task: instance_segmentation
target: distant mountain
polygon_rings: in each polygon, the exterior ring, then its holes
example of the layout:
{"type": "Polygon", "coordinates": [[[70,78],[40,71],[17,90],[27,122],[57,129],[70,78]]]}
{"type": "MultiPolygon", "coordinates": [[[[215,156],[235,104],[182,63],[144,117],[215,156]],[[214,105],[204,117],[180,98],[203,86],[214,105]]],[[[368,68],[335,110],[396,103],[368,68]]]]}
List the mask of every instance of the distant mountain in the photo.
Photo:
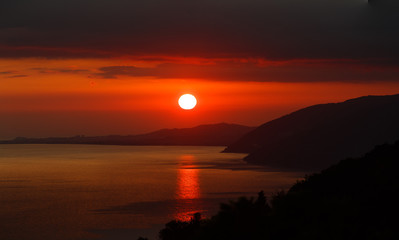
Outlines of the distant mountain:
{"type": "Polygon", "coordinates": [[[92,137],[80,136],[61,138],[52,137],[46,138],[28,138],[20,137],[7,141],[0,141],[0,144],[91,144],[114,145],[188,145],[211,146],[226,146],[237,140],[250,131],[256,128],[234,124],[220,123],[218,124],[201,125],[193,128],[171,129],[164,129],[145,134],[138,135],[118,136],[120,135],[102,136],[96,136],[92,137]]]}
{"type": "Polygon", "coordinates": [[[230,152],[251,153],[245,158],[247,162],[277,167],[310,170],[318,170],[329,166],[346,157],[358,157],[371,150],[373,146],[385,143],[391,143],[399,139],[399,95],[391,95],[389,96],[369,96],[348,100],[344,102],[315,105],[300,110],[266,123],[245,135],[236,142],[228,146],[224,151],[230,152]]]}

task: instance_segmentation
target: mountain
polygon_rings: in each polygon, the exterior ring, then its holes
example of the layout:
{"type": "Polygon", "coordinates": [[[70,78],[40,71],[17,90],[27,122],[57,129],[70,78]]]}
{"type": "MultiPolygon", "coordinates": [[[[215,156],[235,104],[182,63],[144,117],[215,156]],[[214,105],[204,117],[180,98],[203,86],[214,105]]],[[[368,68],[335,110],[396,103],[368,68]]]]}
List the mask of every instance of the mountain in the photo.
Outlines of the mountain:
{"type": "Polygon", "coordinates": [[[227,147],[223,152],[231,152],[250,153],[245,159],[248,162],[276,167],[309,170],[318,170],[329,166],[346,157],[358,157],[371,150],[374,146],[399,139],[399,95],[391,95],[389,96],[367,96],[348,100],[344,102],[315,105],[297,111],[266,123],[245,135],[236,142],[227,147]]]}
{"type": "Polygon", "coordinates": [[[115,145],[188,145],[211,146],[225,146],[237,140],[242,136],[255,128],[236,124],[218,123],[220,124],[215,124],[201,125],[193,128],[171,129],[162,129],[154,132],[138,135],[118,136],[120,135],[85,137],[87,136],[79,136],[64,138],[56,138],[52,137],[48,138],[28,138],[20,137],[7,141],[0,141],[0,144],[83,144],[92,144],[115,145]]]}

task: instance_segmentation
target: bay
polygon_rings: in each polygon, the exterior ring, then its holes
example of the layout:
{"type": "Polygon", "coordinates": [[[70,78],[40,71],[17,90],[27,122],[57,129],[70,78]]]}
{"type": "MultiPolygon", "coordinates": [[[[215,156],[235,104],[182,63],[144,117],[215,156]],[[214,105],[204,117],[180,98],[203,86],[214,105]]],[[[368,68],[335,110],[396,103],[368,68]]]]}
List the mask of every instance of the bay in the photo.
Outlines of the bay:
{"type": "Polygon", "coordinates": [[[261,189],[269,196],[279,190],[286,189],[304,176],[304,172],[283,172],[246,164],[242,159],[246,154],[220,153],[224,147],[183,146],[114,146],[92,145],[0,145],[0,239],[137,239],[140,235],[154,239],[164,224],[172,219],[189,220],[193,213],[200,212],[206,218],[217,212],[220,203],[235,199],[241,196],[255,196],[261,189]]]}

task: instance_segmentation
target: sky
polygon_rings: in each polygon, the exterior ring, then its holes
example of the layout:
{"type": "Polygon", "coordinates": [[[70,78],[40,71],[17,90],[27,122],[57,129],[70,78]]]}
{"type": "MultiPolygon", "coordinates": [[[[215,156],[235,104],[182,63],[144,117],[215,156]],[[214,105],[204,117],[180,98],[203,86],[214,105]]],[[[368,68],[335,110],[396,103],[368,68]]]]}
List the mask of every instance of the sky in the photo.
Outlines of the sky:
{"type": "Polygon", "coordinates": [[[18,136],[33,137],[88,135],[135,134],[166,128],[192,127],[201,124],[225,122],[256,126],[309,105],[340,101],[366,95],[399,94],[399,4],[394,0],[214,0],[189,1],[177,0],[148,0],[144,1],[116,0],[0,0],[0,139],[10,139],[18,136]],[[193,110],[181,110],[176,101],[184,92],[197,96],[198,104],[193,110]]]}

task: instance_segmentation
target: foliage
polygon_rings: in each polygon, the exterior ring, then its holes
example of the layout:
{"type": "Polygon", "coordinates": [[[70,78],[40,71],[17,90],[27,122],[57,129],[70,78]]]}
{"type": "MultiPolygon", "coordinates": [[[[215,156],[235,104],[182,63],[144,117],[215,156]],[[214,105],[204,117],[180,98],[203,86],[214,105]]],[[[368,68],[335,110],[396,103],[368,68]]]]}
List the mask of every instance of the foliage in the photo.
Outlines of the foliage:
{"type": "Polygon", "coordinates": [[[199,212],[188,222],[170,221],[160,233],[159,239],[163,240],[238,239],[363,239],[399,239],[399,232],[396,228],[397,207],[399,200],[399,175],[397,171],[399,164],[399,141],[393,145],[385,145],[379,146],[362,158],[354,159],[347,159],[319,173],[308,176],[302,181],[296,183],[287,193],[279,192],[274,195],[269,204],[263,192],[259,193],[256,199],[242,197],[227,204],[221,204],[219,212],[210,219],[201,219],[199,212]]]}

